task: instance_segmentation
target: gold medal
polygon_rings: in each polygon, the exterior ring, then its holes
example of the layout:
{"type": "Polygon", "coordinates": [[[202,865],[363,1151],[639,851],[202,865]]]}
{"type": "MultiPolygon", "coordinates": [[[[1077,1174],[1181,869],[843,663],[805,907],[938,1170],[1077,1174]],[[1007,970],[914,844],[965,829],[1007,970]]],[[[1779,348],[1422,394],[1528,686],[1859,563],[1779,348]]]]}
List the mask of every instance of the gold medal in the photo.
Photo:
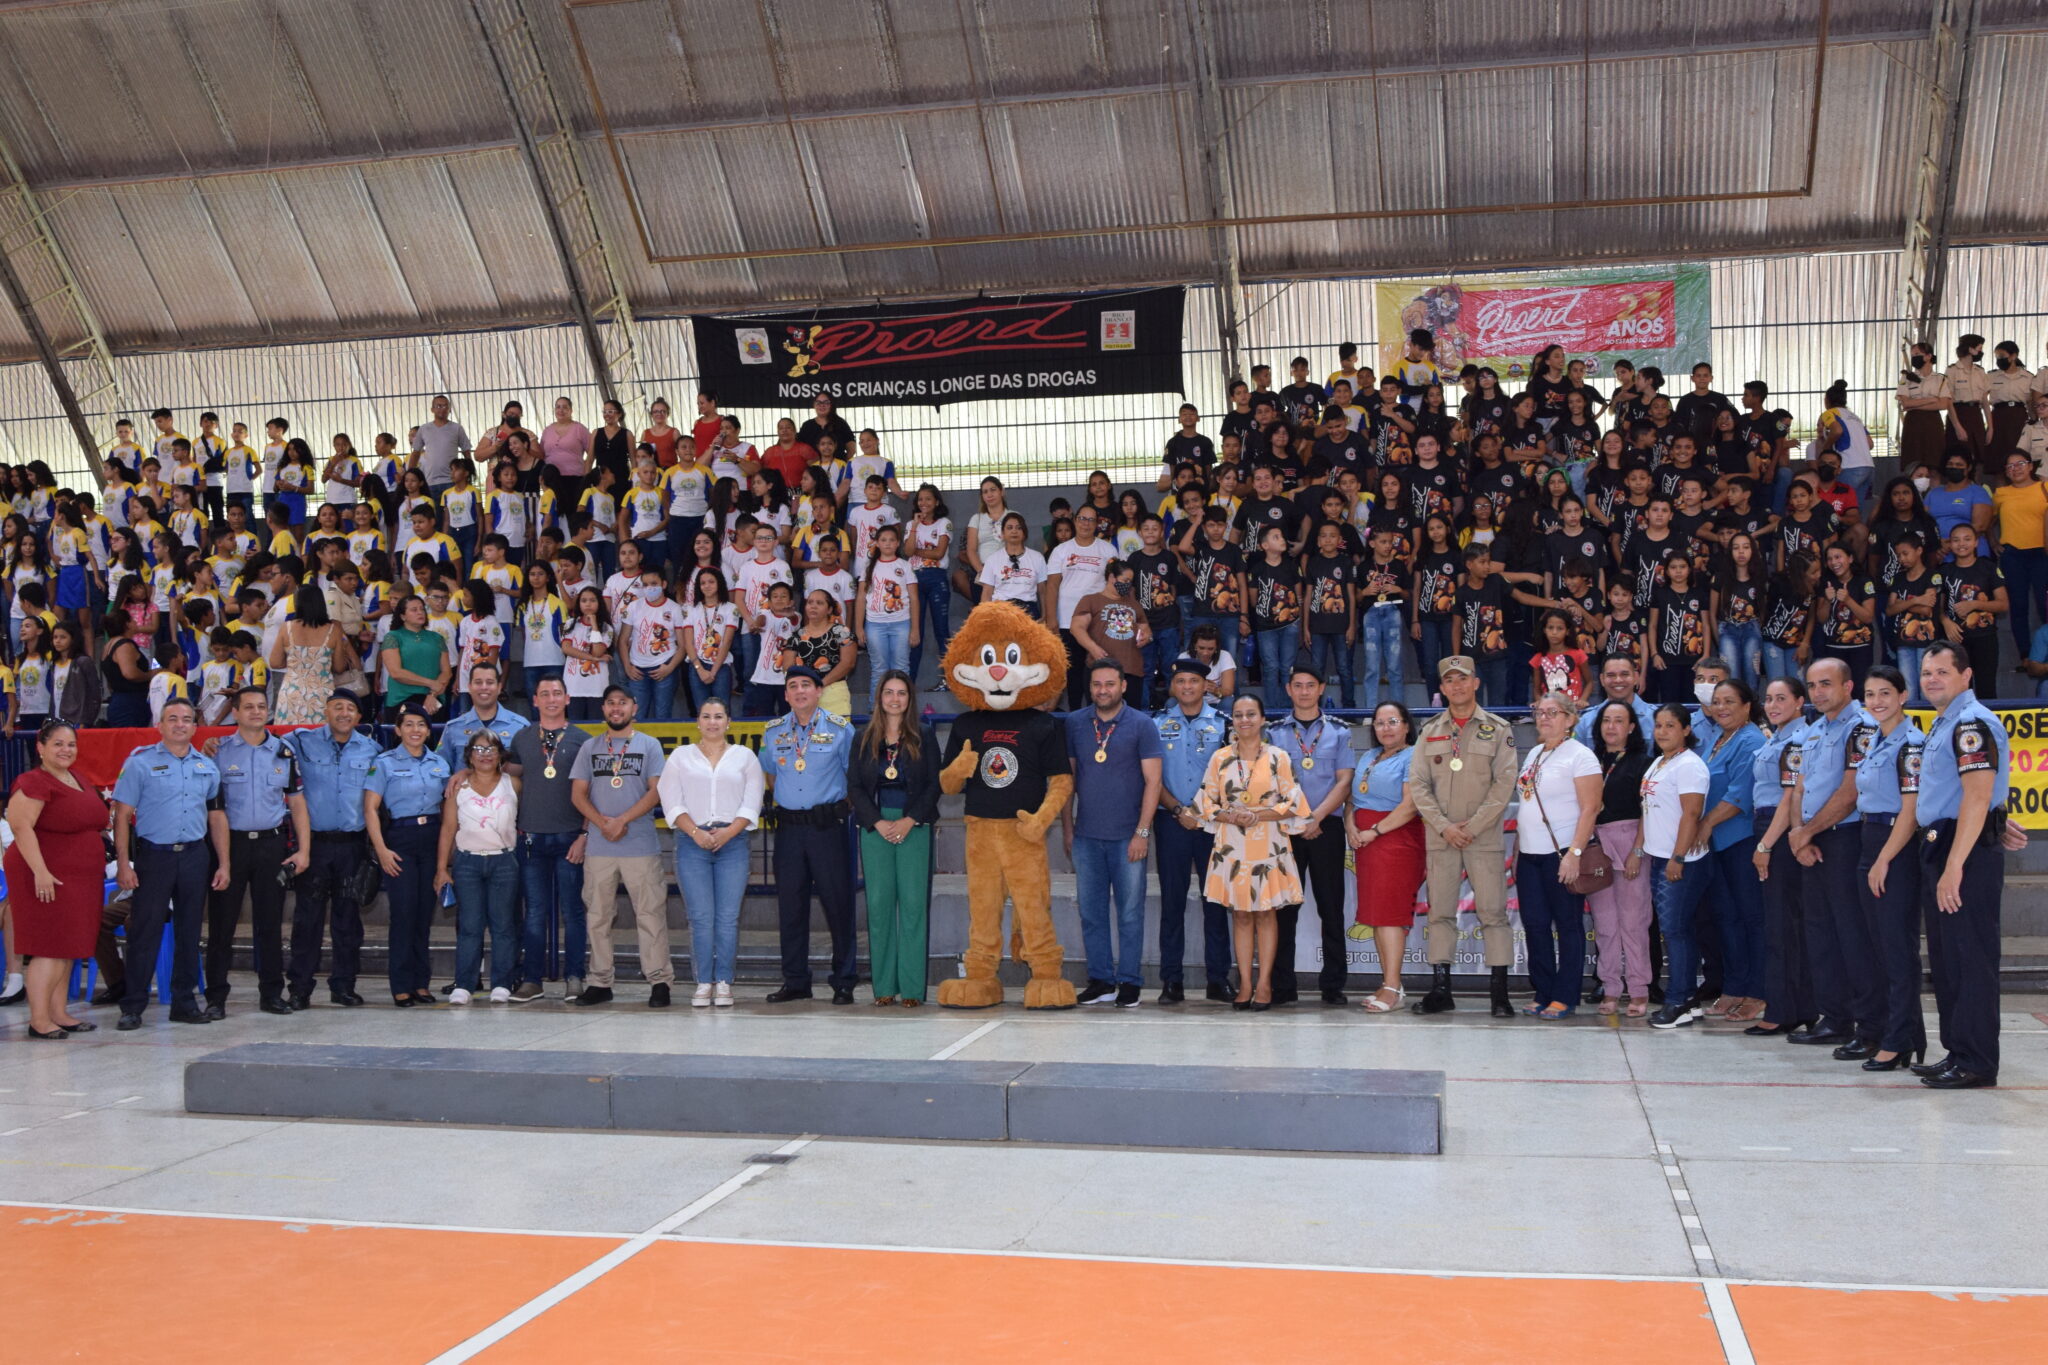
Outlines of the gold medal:
{"type": "Polygon", "coordinates": [[[1451,771],[1455,772],[1462,771],[1464,765],[1462,759],[1454,756],[1450,761],[1448,765],[1451,771]]]}
{"type": "Polygon", "coordinates": [[[806,760],[800,757],[795,760],[794,767],[797,772],[802,773],[806,768],[806,760]]]}
{"type": "Polygon", "coordinates": [[[1100,764],[1106,762],[1108,756],[1105,748],[1098,748],[1094,754],[1094,761],[1100,764]]]}
{"type": "Polygon", "coordinates": [[[898,770],[896,766],[892,765],[884,770],[885,779],[894,780],[898,777],[898,770]]]}
{"type": "Polygon", "coordinates": [[[544,768],[544,777],[551,779],[557,777],[557,771],[554,765],[550,764],[544,768]]]}
{"type": "Polygon", "coordinates": [[[1305,757],[1302,761],[1302,768],[1305,770],[1312,770],[1315,765],[1314,757],[1305,757]]]}
{"type": "Polygon", "coordinates": [[[611,778],[610,785],[615,789],[622,788],[623,784],[623,779],[617,775],[611,778]]]}

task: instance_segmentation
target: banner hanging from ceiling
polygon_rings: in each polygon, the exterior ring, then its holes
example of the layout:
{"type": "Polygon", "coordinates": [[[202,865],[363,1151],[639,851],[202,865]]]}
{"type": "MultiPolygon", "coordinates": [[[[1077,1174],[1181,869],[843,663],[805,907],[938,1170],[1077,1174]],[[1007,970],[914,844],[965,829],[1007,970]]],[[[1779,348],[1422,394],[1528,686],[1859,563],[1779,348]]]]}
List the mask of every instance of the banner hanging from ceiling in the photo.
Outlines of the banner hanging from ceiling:
{"type": "Polygon", "coordinates": [[[1710,275],[1705,265],[1636,267],[1521,275],[1460,277],[1436,283],[1409,281],[1376,285],[1376,310],[1383,372],[1403,358],[1407,335],[1415,328],[1430,328],[1436,339],[1436,365],[1449,378],[1467,363],[1495,369],[1505,389],[1518,390],[1529,380],[1532,356],[1550,344],[1564,345],[1571,358],[1586,360],[1589,376],[1610,375],[1616,359],[1657,366],[1668,376],[1667,387],[1676,394],[1692,364],[1710,359],[1710,275]]]}
{"type": "Polygon", "coordinates": [[[842,404],[938,406],[967,401],[1146,393],[1182,393],[1183,289],[1176,287],[1131,292],[978,299],[785,313],[691,318],[702,383],[727,407],[802,408],[822,389],[842,404]]]}

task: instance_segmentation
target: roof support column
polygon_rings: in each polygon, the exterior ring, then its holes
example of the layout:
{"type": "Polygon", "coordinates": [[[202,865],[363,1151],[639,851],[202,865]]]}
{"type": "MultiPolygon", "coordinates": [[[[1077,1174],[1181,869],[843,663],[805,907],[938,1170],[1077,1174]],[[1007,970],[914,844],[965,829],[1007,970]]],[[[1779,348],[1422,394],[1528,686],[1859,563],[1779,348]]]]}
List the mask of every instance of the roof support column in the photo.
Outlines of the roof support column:
{"type": "MultiPolygon", "coordinates": [[[[1212,0],[1187,0],[1193,72],[1193,101],[1200,163],[1210,219],[1229,219],[1237,217],[1228,139],[1228,120],[1217,63],[1212,0]]],[[[1207,233],[1215,284],[1215,311],[1226,396],[1231,382],[1244,376],[1240,353],[1243,321],[1243,290],[1236,228],[1212,227],[1207,233]]]]}
{"type": "Polygon", "coordinates": [[[1922,341],[1932,345],[1943,302],[1948,266],[1950,224],[1955,200],[1958,153],[1966,121],[1967,90],[1978,7],[1977,0],[1935,0],[1927,50],[1929,58],[1923,96],[1925,103],[1925,139],[1915,167],[1915,190],[1905,238],[1902,268],[1902,313],[1908,328],[1907,342],[1922,341]]]}

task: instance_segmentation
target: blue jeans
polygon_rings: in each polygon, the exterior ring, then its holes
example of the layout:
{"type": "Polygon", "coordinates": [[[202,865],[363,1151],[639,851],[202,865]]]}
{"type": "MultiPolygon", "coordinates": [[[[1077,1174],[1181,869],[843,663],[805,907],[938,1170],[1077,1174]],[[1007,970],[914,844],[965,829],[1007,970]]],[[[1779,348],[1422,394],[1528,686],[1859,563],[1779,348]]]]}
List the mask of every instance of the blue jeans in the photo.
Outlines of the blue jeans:
{"type": "Polygon", "coordinates": [[[691,927],[691,959],[694,978],[699,985],[734,981],[738,925],[749,876],[749,839],[745,833],[733,837],[715,853],[705,851],[689,838],[678,835],[675,851],[677,881],[691,927]]]}
{"type": "Polygon", "coordinates": [[[1511,704],[1509,689],[1509,660],[1505,657],[1475,660],[1481,685],[1480,704],[1490,708],[1497,708],[1511,704]]]}
{"type": "Polygon", "coordinates": [[[462,557],[464,576],[471,575],[476,562],[478,527],[473,523],[467,526],[449,528],[449,533],[462,557]]]}
{"type": "Polygon", "coordinates": [[[1854,490],[1862,516],[1864,525],[1869,526],[1872,515],[1872,500],[1875,490],[1875,466],[1853,468],[1843,468],[1838,475],[1838,481],[1854,490]]]}
{"type": "Polygon", "coordinates": [[[542,682],[550,680],[558,681],[562,679],[564,667],[559,665],[522,666],[522,675],[523,691],[529,699],[534,695],[534,691],[542,682]]]}
{"type": "Polygon", "coordinates": [[[1158,628],[1153,632],[1152,641],[1141,649],[1150,695],[1144,704],[1147,710],[1156,707],[1162,708],[1167,704],[1172,666],[1182,650],[1182,632],[1179,625],[1158,628]]]}
{"type": "Polygon", "coordinates": [[[1325,634],[1311,634],[1307,653],[1312,664],[1324,677],[1335,685],[1337,697],[1342,708],[1351,709],[1355,704],[1354,646],[1341,633],[1325,634]]]}
{"type": "Polygon", "coordinates": [[[1795,678],[1800,676],[1796,646],[1775,644],[1764,640],[1761,645],[1762,657],[1762,676],[1765,684],[1776,678],[1795,678]]]}
{"type": "Polygon", "coordinates": [[[868,623],[865,628],[867,648],[871,702],[883,674],[891,669],[910,670],[910,621],[868,623]]]}
{"type": "Polygon", "coordinates": [[[1919,684],[1921,662],[1925,651],[1925,646],[1905,646],[1901,645],[1891,650],[1894,664],[1904,676],[1908,685],[1909,704],[1916,706],[1925,705],[1919,684]]]}
{"type": "Polygon", "coordinates": [[[911,649],[908,672],[916,680],[928,643],[936,657],[942,658],[950,637],[950,605],[952,589],[947,569],[939,567],[920,567],[916,571],[921,620],[920,642],[911,649]]]}
{"type": "Polygon", "coordinates": [[[519,981],[539,984],[547,978],[548,927],[550,918],[559,916],[563,941],[562,977],[583,978],[587,963],[587,918],[582,898],[583,866],[567,862],[564,856],[580,835],[572,833],[523,834],[517,849],[524,903],[519,981]]]}
{"type": "Polygon", "coordinates": [[[517,901],[519,868],[514,854],[486,856],[456,850],[452,871],[457,898],[458,922],[455,985],[471,991],[480,990],[479,973],[484,931],[488,923],[491,940],[490,987],[514,987],[519,942],[517,901]]]}
{"type": "Polygon", "coordinates": [[[1237,655],[1241,644],[1238,617],[1197,616],[1184,617],[1186,631],[1190,636],[1194,629],[1204,626],[1214,626],[1219,633],[1222,650],[1237,659],[1239,672],[1244,670],[1246,661],[1237,655]]]}
{"type": "Polygon", "coordinates": [[[681,673],[679,669],[662,678],[657,678],[645,670],[638,679],[629,677],[625,684],[637,704],[637,719],[642,722],[667,721],[673,717],[674,701],[681,673]]]}
{"type": "Polygon", "coordinates": [[[1666,962],[1665,1003],[1683,1003],[1698,987],[1699,947],[1693,930],[1697,906],[1711,872],[1707,859],[1688,864],[1680,881],[1674,884],[1666,879],[1666,866],[1672,860],[1646,855],[1643,875],[1650,876],[1656,920],[1662,935],[1666,962]]]}
{"type": "Polygon", "coordinates": [[[729,704],[735,681],[732,664],[728,661],[717,669],[709,683],[704,682],[695,670],[686,666],[682,673],[687,676],[689,703],[693,715],[706,699],[716,698],[729,704]]]}
{"type": "Polygon", "coordinates": [[[1265,705],[1270,712],[1286,709],[1290,704],[1286,691],[1287,675],[1298,651],[1299,628],[1293,624],[1253,630],[1260,667],[1265,705]]]}
{"type": "Polygon", "coordinates": [[[1534,1001],[1544,1006],[1556,1002],[1574,1008],[1582,1002],[1585,949],[1584,898],[1567,889],[1558,879],[1561,858],[1557,853],[1518,853],[1515,879],[1528,953],[1528,972],[1534,1001]]]}
{"type": "Polygon", "coordinates": [[[734,687],[743,686],[750,680],[759,661],[762,638],[757,634],[742,631],[735,635],[733,649],[729,660],[734,669],[734,687]]]}
{"type": "Polygon", "coordinates": [[[1456,623],[1452,618],[1435,619],[1419,617],[1420,637],[1416,647],[1422,685],[1426,693],[1436,694],[1438,679],[1437,668],[1440,660],[1457,652],[1456,623]]]}
{"type": "MultiPolygon", "coordinates": [[[[1361,621],[1363,656],[1364,707],[1369,713],[1383,700],[1401,700],[1404,692],[1404,655],[1407,638],[1403,609],[1396,603],[1374,605],[1366,610],[1361,621]],[[1383,688],[1379,680],[1383,670],[1387,679],[1383,688]]],[[[1345,690],[1345,707],[1351,706],[1349,686],[1345,690]]]]}
{"type": "Polygon", "coordinates": [[[1760,694],[1762,690],[1762,640],[1759,623],[1752,621],[1737,625],[1721,625],[1719,639],[1720,655],[1729,663],[1733,676],[1760,694]]]}
{"type": "Polygon", "coordinates": [[[1714,869],[1711,892],[1723,950],[1722,995],[1763,999],[1765,988],[1765,937],[1763,887],[1753,862],[1758,840],[1753,834],[1711,854],[1707,861],[1714,869]]]}
{"type": "Polygon", "coordinates": [[[1077,900],[1089,980],[1135,986],[1141,984],[1147,862],[1128,859],[1128,839],[1100,839],[1078,835],[1074,838],[1072,858],[1076,873],[1077,900]],[[1112,941],[1112,915],[1114,922],[1114,945],[1112,941]]]}
{"type": "Polygon", "coordinates": [[[2019,658],[2025,658],[2030,648],[2033,624],[2040,619],[2048,619],[2048,614],[2044,614],[2044,595],[2048,595],[2048,549],[2015,549],[2008,547],[2000,552],[1999,565],[2007,585],[2010,605],[2009,624],[2019,658]]]}

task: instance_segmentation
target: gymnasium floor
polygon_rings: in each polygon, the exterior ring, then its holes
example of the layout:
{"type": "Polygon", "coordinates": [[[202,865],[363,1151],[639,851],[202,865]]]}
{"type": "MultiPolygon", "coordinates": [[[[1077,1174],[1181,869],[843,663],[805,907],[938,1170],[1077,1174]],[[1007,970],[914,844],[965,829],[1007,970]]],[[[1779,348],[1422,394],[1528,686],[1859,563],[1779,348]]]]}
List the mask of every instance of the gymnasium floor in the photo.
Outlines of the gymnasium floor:
{"type": "Polygon", "coordinates": [[[324,1007],[289,1021],[260,1015],[240,982],[235,1016],[222,1025],[111,1030],[53,1045],[22,1042],[16,1015],[0,1040],[0,1260],[6,1271],[0,1363],[96,1360],[134,1355],[373,1362],[827,1358],[855,1362],[1308,1358],[1439,1365],[1595,1355],[1668,1364],[1853,1365],[1868,1361],[2039,1362],[2048,1354],[2048,999],[2008,998],[2003,1089],[1940,1096],[1787,1046],[1697,1030],[1668,1036],[1585,1016],[1562,1025],[1299,1009],[1248,1021],[1213,1004],[1047,1015],[795,1007],[648,1013],[633,990],[607,1011],[572,1013],[557,1002],[425,1012],[324,1007]],[[1353,1158],[445,1128],[191,1117],[181,1111],[181,1063],[252,1039],[556,1049],[1428,1067],[1448,1073],[1448,1149],[1440,1158],[1353,1158]]]}

